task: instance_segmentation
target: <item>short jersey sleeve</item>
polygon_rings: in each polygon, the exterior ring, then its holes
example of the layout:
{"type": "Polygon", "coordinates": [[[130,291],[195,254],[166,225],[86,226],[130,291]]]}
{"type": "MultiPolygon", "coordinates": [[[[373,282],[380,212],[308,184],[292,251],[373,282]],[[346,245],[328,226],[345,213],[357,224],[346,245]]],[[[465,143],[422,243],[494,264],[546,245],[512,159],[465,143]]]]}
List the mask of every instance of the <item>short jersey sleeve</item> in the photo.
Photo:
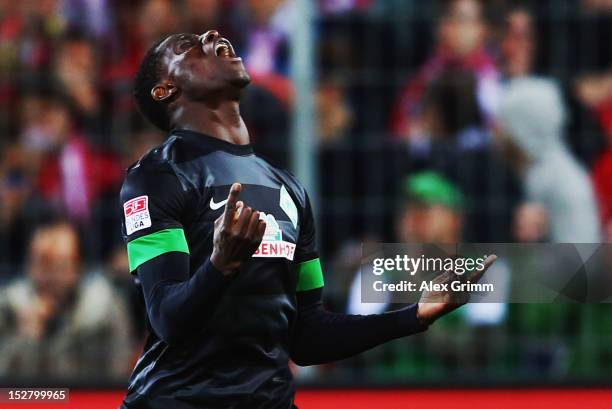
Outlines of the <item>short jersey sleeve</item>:
{"type": "Polygon", "coordinates": [[[298,276],[297,291],[306,291],[322,287],[324,283],[322,270],[316,246],[315,224],[312,209],[308,195],[304,192],[304,204],[300,213],[300,227],[299,236],[294,259],[297,265],[298,276]]]}
{"type": "Polygon", "coordinates": [[[130,170],[121,190],[120,197],[122,216],[122,233],[127,246],[130,271],[134,272],[140,265],[164,253],[175,251],[189,253],[182,222],[186,200],[186,193],[176,175],[169,166],[157,165],[146,167],[140,166],[130,170]]]}

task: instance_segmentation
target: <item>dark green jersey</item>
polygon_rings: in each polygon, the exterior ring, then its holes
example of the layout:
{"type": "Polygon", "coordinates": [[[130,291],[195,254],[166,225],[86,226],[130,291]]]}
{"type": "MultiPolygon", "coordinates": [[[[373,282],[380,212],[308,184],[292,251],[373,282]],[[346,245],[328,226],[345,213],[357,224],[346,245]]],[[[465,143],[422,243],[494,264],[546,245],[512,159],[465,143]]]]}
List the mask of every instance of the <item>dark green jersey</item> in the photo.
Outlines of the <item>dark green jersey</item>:
{"type": "Polygon", "coordinates": [[[240,182],[243,187],[240,198],[245,204],[263,213],[267,226],[262,244],[249,262],[244,263],[236,277],[225,287],[214,307],[199,320],[189,322],[190,334],[175,344],[166,343],[152,328],[141,356],[130,379],[125,405],[130,408],[291,407],[294,391],[288,366],[290,341],[296,317],[296,291],[305,291],[323,287],[323,279],[315,247],[313,217],[305,190],[289,172],[276,168],[254,154],[250,145],[235,145],[189,131],[174,131],[162,145],[154,149],[129,169],[121,194],[124,221],[123,232],[128,248],[130,270],[134,273],[162,255],[173,252],[187,253],[192,275],[211,255],[214,222],[222,213],[231,183],[240,182]]]}

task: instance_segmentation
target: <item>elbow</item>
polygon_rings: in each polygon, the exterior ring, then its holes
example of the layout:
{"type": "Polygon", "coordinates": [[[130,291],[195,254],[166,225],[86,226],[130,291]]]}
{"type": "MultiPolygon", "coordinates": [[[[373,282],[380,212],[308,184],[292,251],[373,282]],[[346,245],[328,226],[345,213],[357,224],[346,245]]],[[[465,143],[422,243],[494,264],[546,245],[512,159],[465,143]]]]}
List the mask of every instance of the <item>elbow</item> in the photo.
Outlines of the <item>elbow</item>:
{"type": "Polygon", "coordinates": [[[173,346],[177,345],[183,338],[177,331],[170,329],[165,328],[159,329],[153,327],[158,338],[168,345],[173,346]]]}
{"type": "Polygon", "coordinates": [[[304,355],[299,349],[300,348],[296,345],[292,345],[289,350],[289,354],[291,361],[297,365],[302,367],[311,365],[304,355]]]}
{"type": "Polygon", "coordinates": [[[167,314],[162,313],[161,311],[149,311],[149,319],[151,327],[157,337],[167,344],[170,345],[175,345],[181,342],[184,338],[183,329],[178,324],[179,320],[175,319],[167,314]]]}
{"type": "Polygon", "coordinates": [[[178,344],[183,337],[181,333],[178,329],[156,323],[151,322],[151,326],[156,336],[160,339],[165,343],[172,346],[178,344]]]}
{"type": "Polygon", "coordinates": [[[316,364],[303,357],[298,355],[291,355],[291,358],[292,362],[298,366],[303,367],[314,365],[316,364]]]}
{"type": "Polygon", "coordinates": [[[309,354],[304,353],[303,348],[301,349],[297,348],[293,348],[290,352],[290,357],[292,361],[297,365],[303,367],[315,365],[323,363],[318,361],[313,357],[308,355],[309,354]]]}

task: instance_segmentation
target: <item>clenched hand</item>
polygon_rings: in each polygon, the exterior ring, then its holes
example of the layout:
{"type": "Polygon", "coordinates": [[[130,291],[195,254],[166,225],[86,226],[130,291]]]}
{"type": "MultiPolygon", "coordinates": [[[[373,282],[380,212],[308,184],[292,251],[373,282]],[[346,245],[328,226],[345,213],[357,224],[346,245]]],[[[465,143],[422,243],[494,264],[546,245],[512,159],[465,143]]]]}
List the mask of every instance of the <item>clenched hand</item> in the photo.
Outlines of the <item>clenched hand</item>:
{"type": "Polygon", "coordinates": [[[242,263],[250,258],[260,245],[266,228],[266,222],[260,219],[260,213],[243,204],[238,198],[242,188],[239,183],[234,183],[231,187],[223,214],[215,220],[213,240],[213,251],[210,259],[214,267],[223,272],[224,275],[233,275],[242,263]]]}

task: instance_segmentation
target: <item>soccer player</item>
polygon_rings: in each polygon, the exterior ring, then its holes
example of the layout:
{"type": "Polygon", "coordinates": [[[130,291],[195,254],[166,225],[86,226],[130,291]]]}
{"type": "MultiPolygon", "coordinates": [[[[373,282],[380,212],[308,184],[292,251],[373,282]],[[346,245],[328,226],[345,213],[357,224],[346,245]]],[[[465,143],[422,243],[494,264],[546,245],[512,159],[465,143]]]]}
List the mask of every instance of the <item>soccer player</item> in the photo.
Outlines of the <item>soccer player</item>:
{"type": "Polygon", "coordinates": [[[120,195],[124,214],[123,233],[127,244],[130,269],[141,282],[150,334],[131,377],[122,408],[170,409],[221,408],[293,408],[294,388],[288,364],[290,358],[299,365],[313,365],[346,358],[390,340],[424,331],[435,319],[467,301],[442,293],[443,302],[431,302],[434,294],[425,294],[420,303],[397,311],[371,316],[354,316],[327,312],[322,305],[323,276],[316,249],[313,217],[307,193],[291,173],[271,165],[254,154],[239,109],[240,95],[251,79],[229,41],[212,30],[202,34],[173,34],[151,48],[143,59],[135,80],[135,97],[140,111],[153,123],[170,134],[164,143],[145,155],[129,169],[120,195]]]}

